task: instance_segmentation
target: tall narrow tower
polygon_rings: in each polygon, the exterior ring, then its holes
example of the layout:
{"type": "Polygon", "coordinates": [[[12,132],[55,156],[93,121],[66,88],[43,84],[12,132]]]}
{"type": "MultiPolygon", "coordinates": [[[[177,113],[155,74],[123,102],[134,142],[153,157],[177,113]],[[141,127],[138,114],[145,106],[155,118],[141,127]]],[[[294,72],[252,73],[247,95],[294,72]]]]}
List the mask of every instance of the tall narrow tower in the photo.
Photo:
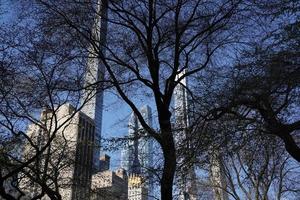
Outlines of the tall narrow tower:
{"type": "MultiPolygon", "coordinates": [[[[102,123],[103,99],[103,86],[99,81],[103,80],[104,76],[104,68],[102,64],[101,60],[97,55],[95,50],[95,46],[90,45],[89,49],[84,84],[85,88],[86,88],[82,96],[81,102],[86,104],[82,107],[82,112],[83,112],[95,121],[95,127],[93,153],[93,171],[99,171],[100,168],[99,165],[101,133],[102,123]]],[[[103,55],[105,54],[104,47],[106,42],[107,28],[107,8],[108,0],[98,0],[97,3],[95,19],[92,32],[92,40],[96,41],[96,45],[100,47],[103,55]]]]}
{"type": "Polygon", "coordinates": [[[135,142],[135,146],[136,146],[134,154],[134,159],[131,168],[132,168],[132,172],[129,174],[128,181],[128,200],[147,200],[148,198],[148,192],[147,187],[145,184],[144,177],[143,179],[143,174],[141,174],[141,166],[139,162],[137,144],[138,146],[138,142],[136,140],[135,142]]]}
{"type": "Polygon", "coordinates": [[[224,174],[224,166],[223,162],[224,162],[221,157],[219,152],[216,150],[212,150],[210,154],[210,180],[213,186],[214,199],[217,200],[229,200],[229,197],[225,189],[227,188],[226,178],[224,174]]]}
{"type": "MultiPolygon", "coordinates": [[[[188,134],[190,133],[186,130],[190,127],[190,121],[188,113],[189,112],[188,97],[187,89],[188,85],[188,82],[186,77],[182,79],[186,72],[185,70],[178,74],[176,78],[177,80],[181,79],[179,84],[176,87],[174,91],[175,115],[175,121],[176,119],[175,128],[176,129],[175,138],[176,146],[183,146],[191,147],[188,141],[190,136],[188,134]]],[[[197,199],[197,188],[196,184],[197,184],[196,176],[194,167],[190,167],[189,169],[183,169],[179,174],[180,182],[179,186],[180,194],[179,199],[184,200],[188,199],[195,200],[197,199]]],[[[184,156],[179,158],[178,162],[184,162],[185,158],[184,156]]]]}
{"type": "MultiPolygon", "coordinates": [[[[133,140],[129,140],[125,147],[122,149],[121,156],[121,167],[127,171],[129,173],[131,173],[132,169],[132,163],[134,162],[134,158],[135,152],[137,149],[135,149],[136,147],[136,142],[138,141],[133,140]]],[[[136,115],[133,114],[135,113],[131,113],[129,120],[128,127],[128,135],[130,138],[134,138],[136,133],[138,129],[138,123],[136,115]]]]}
{"type": "MultiPolygon", "coordinates": [[[[188,98],[187,89],[186,89],[188,86],[187,78],[183,78],[177,86],[175,87],[174,92],[175,113],[176,123],[179,128],[182,128],[182,131],[186,133],[186,129],[190,124],[188,113],[188,98]]],[[[177,75],[176,80],[180,79],[186,72],[185,69],[184,71],[177,75]]]]}
{"type": "MultiPolygon", "coordinates": [[[[182,79],[181,78],[186,72],[185,70],[177,75],[177,80],[181,79],[180,83],[176,87],[174,91],[175,111],[176,124],[175,129],[177,129],[175,139],[176,145],[183,145],[187,148],[191,147],[189,141],[190,136],[188,135],[189,133],[187,130],[190,125],[189,113],[188,96],[187,90],[188,86],[188,82],[186,77],[182,79]],[[183,144],[182,141],[186,141],[183,144]]],[[[228,200],[228,196],[224,190],[226,186],[226,181],[223,172],[222,163],[218,153],[214,151],[211,155],[211,171],[210,178],[213,185],[215,185],[213,191],[215,200],[228,200]]],[[[198,192],[197,187],[196,171],[194,167],[190,167],[189,169],[184,170],[182,179],[180,185],[180,193],[179,200],[185,200],[189,199],[192,200],[196,200],[198,192]]],[[[181,157],[179,158],[179,162],[185,159],[181,157]]]]}

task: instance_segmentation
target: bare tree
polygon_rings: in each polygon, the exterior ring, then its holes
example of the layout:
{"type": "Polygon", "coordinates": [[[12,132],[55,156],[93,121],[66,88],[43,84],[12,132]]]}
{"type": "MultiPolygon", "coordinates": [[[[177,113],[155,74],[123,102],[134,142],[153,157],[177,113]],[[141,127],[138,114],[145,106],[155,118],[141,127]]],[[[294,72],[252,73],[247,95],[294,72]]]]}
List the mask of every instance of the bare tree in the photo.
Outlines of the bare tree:
{"type": "MultiPolygon", "coordinates": [[[[236,13],[240,1],[226,1],[218,3],[211,2],[203,3],[200,1],[193,2],[183,1],[129,1],[127,2],[109,2],[108,6],[110,13],[108,19],[109,33],[106,46],[105,45],[106,57],[101,50],[103,47],[97,46],[93,40],[88,39],[101,59],[109,77],[122,99],[128,104],[136,115],[145,130],[158,141],[162,149],[164,158],[163,171],[161,179],[161,199],[172,199],[172,191],[174,176],[177,164],[176,147],[171,120],[171,101],[175,87],[185,77],[200,71],[205,68],[214,52],[227,41],[229,36],[223,32],[225,27],[233,26],[231,21],[236,13]],[[135,87],[142,87],[144,92],[148,93],[153,97],[158,115],[159,132],[152,129],[146,122],[136,106],[135,100],[131,98],[125,85],[119,84],[124,82],[132,82],[135,87]],[[207,45],[206,41],[208,37],[212,38],[214,37],[218,38],[219,42],[215,44],[207,45]],[[188,72],[176,80],[176,76],[185,69],[189,68],[188,72]],[[203,12],[203,8],[208,8],[213,5],[214,9],[207,9],[207,13],[203,12]],[[194,60],[193,57],[201,55],[201,58],[194,60]]],[[[67,14],[55,5],[55,14],[66,19],[65,22],[70,26],[74,26],[67,14]]],[[[53,8],[53,4],[42,2],[47,6],[53,8]]]]}
{"type": "MultiPolygon", "coordinates": [[[[37,71],[33,71],[26,80],[41,81],[43,86],[38,96],[31,102],[38,103],[39,107],[50,104],[54,117],[56,100],[61,103],[69,96],[67,91],[71,91],[78,95],[78,89],[66,87],[70,85],[77,86],[81,79],[73,79],[76,66],[81,70],[80,65],[90,57],[99,59],[106,72],[106,79],[112,84],[121,98],[132,110],[137,117],[144,130],[159,143],[164,159],[160,178],[161,194],[161,199],[172,199],[175,172],[192,165],[195,160],[194,152],[200,155],[198,147],[202,144],[201,138],[195,130],[204,129],[205,123],[200,125],[197,120],[190,128],[191,133],[186,142],[178,143],[175,137],[179,130],[174,130],[173,119],[172,97],[177,86],[182,85],[181,81],[188,77],[192,78],[195,76],[202,77],[206,69],[211,69],[222,54],[235,47],[232,43],[245,42],[240,40],[240,33],[248,30],[246,21],[250,18],[249,9],[252,4],[239,0],[203,1],[199,0],[195,1],[181,0],[174,1],[168,0],[100,1],[57,1],[37,0],[29,4],[30,11],[35,14],[26,20],[33,20],[37,30],[36,37],[28,43],[21,45],[21,55],[25,54],[25,63],[30,66],[34,66],[37,71]],[[154,130],[146,121],[138,108],[137,95],[149,97],[148,100],[154,102],[157,115],[158,130],[154,130]],[[108,24],[108,31],[107,38],[101,38],[95,33],[93,24],[98,24],[99,18],[108,24]],[[178,165],[182,154],[189,153],[183,157],[188,159],[182,165],[178,165]],[[70,71],[62,76],[53,72],[64,72],[67,67],[71,67],[70,71]],[[107,7],[108,14],[101,12],[100,8],[107,7]],[[61,85],[61,81],[66,79],[71,81],[61,85]],[[194,145],[184,146],[192,140],[194,145]],[[73,63],[75,58],[80,58],[78,62],[73,63]],[[45,50],[40,54],[39,49],[45,50]]],[[[223,106],[223,102],[216,104],[222,108],[213,109],[209,116],[220,116],[231,108],[235,108],[235,103],[223,106]]],[[[17,101],[18,111],[30,107],[17,101]]],[[[32,88],[26,88],[26,93],[37,94],[32,88]]],[[[39,124],[39,121],[30,117],[25,117],[25,119],[39,124]]],[[[32,27],[28,26],[29,36],[31,33],[32,27]]],[[[231,98],[232,91],[225,94],[231,98]]],[[[268,122],[269,115],[263,120],[268,122]]],[[[91,85],[98,86],[100,85],[96,82],[91,85]]],[[[145,137],[143,131],[139,137],[145,137]]],[[[56,198],[61,198],[52,195],[50,190],[49,194],[56,198]]],[[[18,118],[25,116],[18,114],[18,118]]],[[[273,127],[273,120],[269,127],[273,127]]],[[[42,152],[47,150],[46,145],[42,152]]],[[[16,105],[13,101],[7,101],[16,105]]],[[[290,132],[283,136],[289,136],[290,132]]],[[[239,98],[234,98],[234,102],[239,98]]]]}
{"type": "Polygon", "coordinates": [[[217,104],[206,110],[213,110],[209,114],[212,120],[225,115],[235,116],[239,119],[243,119],[254,126],[264,131],[266,135],[271,134],[277,136],[283,140],[287,151],[295,160],[300,161],[299,134],[299,116],[296,111],[299,106],[299,12],[299,3],[294,3],[291,1],[268,1],[268,7],[263,0],[261,3],[254,3],[258,17],[265,19],[270,23],[268,31],[260,31],[261,37],[248,44],[246,49],[242,50],[239,58],[234,61],[234,66],[225,72],[224,81],[219,84],[220,89],[214,87],[211,91],[215,93],[211,99],[217,104]],[[279,25],[278,21],[283,20],[287,15],[289,19],[279,25]],[[280,2],[283,6],[278,6],[280,2]]]}
{"type": "MultiPolygon", "coordinates": [[[[22,14],[15,23],[1,26],[0,60],[0,118],[2,142],[0,146],[1,150],[0,154],[1,160],[0,195],[6,199],[20,199],[28,195],[28,189],[38,188],[30,198],[37,199],[47,196],[52,199],[62,199],[60,188],[68,181],[62,180],[62,173],[75,162],[73,154],[70,149],[70,145],[74,148],[66,138],[63,131],[74,123],[74,118],[81,108],[92,96],[82,99],[81,94],[83,87],[83,59],[76,49],[69,45],[62,48],[54,38],[59,36],[54,34],[42,35],[46,32],[38,28],[30,20],[31,15],[25,18],[22,14]],[[63,120],[56,114],[67,103],[74,104],[73,110],[63,120]],[[38,113],[47,109],[47,120],[40,118],[38,113]],[[29,134],[27,128],[29,124],[37,129],[35,133],[29,134]],[[8,191],[6,187],[13,180],[13,191],[8,191]],[[33,183],[29,187],[26,183],[33,183]]],[[[90,92],[95,90],[95,86],[89,86],[90,92]]],[[[66,43],[72,43],[72,40],[65,40],[66,43]]]]}
{"type": "MultiPolygon", "coordinates": [[[[299,98],[299,61],[299,53],[296,47],[291,45],[297,45],[297,38],[293,38],[295,33],[291,33],[289,42],[276,44],[274,48],[269,46],[267,48],[273,48],[273,50],[261,50],[257,49],[252,52],[248,52],[238,64],[232,77],[232,82],[226,86],[231,89],[225,91],[229,97],[228,102],[224,101],[220,107],[213,112],[215,116],[220,116],[226,113],[230,113],[246,120],[250,120],[260,128],[267,134],[272,134],[277,136],[283,140],[285,145],[286,149],[292,157],[298,161],[300,160],[299,155],[300,150],[298,145],[299,116],[295,111],[298,106],[299,98]],[[278,45],[289,45],[289,49],[274,50],[281,47],[278,45]],[[248,111],[241,114],[239,110],[248,111]]],[[[293,31],[297,30],[296,26],[293,31]]]]}
{"type": "MultiPolygon", "coordinates": [[[[146,1],[99,1],[89,5],[89,2],[52,1],[40,0],[38,9],[44,16],[42,25],[50,30],[62,30],[67,35],[76,35],[79,39],[78,46],[84,47],[86,43],[95,57],[99,58],[103,67],[106,71],[107,77],[111,82],[120,96],[130,107],[147,133],[159,143],[163,153],[164,160],[160,182],[162,199],[172,199],[173,186],[175,171],[179,168],[184,168],[184,166],[178,166],[178,152],[188,152],[180,149],[175,140],[175,132],[172,123],[172,97],[176,86],[180,85],[184,78],[198,75],[211,64],[212,58],[223,49],[234,42],[238,42],[239,33],[245,30],[244,23],[247,19],[248,5],[241,1],[236,0],[222,1],[187,1],[183,0],[175,1],[158,1],[152,0],[146,1]],[[142,116],[137,106],[138,102],[134,97],[142,94],[148,96],[155,104],[159,131],[152,129],[142,116]],[[81,13],[99,17],[108,23],[107,43],[102,42],[85,23],[85,18],[80,15],[81,13]],[[99,12],[97,4],[108,8],[108,16],[99,12]],[[84,5],[84,12],[78,8],[84,5]],[[48,19],[54,24],[47,23],[48,19]],[[182,72],[187,69],[186,74],[182,72]]],[[[192,152],[193,148],[188,150],[192,152]]]]}
{"type": "Polygon", "coordinates": [[[227,159],[221,159],[223,160],[222,164],[224,169],[224,177],[226,177],[227,187],[223,189],[234,199],[281,199],[286,197],[290,199],[295,198],[299,195],[299,183],[293,178],[299,176],[299,165],[289,157],[279,145],[280,141],[272,136],[267,138],[259,134],[257,137],[253,138],[244,145],[240,150],[233,153],[229,153],[227,159]],[[268,145],[265,144],[267,141],[268,145]]]}

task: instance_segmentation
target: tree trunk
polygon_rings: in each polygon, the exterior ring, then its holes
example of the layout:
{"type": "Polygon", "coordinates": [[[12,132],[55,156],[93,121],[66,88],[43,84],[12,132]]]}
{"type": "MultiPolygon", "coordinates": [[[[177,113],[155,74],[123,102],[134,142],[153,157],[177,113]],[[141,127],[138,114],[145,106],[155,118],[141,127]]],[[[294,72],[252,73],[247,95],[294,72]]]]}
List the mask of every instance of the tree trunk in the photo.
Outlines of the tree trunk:
{"type": "Polygon", "coordinates": [[[176,169],[176,157],[174,140],[173,139],[171,130],[169,130],[168,133],[163,133],[161,134],[165,136],[163,142],[162,147],[164,155],[164,165],[162,177],[161,182],[161,200],[172,200],[173,187],[173,183],[176,169]]]}

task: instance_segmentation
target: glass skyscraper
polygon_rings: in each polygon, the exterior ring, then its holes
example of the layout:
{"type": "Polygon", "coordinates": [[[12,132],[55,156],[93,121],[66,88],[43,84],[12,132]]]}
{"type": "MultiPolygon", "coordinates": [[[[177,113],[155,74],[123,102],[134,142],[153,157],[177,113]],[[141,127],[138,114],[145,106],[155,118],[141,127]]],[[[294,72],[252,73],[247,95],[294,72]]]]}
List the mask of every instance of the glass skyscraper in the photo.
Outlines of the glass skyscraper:
{"type": "MultiPolygon", "coordinates": [[[[147,183],[146,183],[149,195],[153,195],[153,177],[148,169],[152,167],[153,161],[153,155],[152,157],[153,149],[153,141],[145,131],[139,122],[136,115],[133,112],[130,116],[128,127],[129,125],[128,133],[129,141],[122,150],[121,155],[121,167],[125,169],[129,174],[136,172],[135,165],[136,164],[135,157],[137,152],[138,156],[140,168],[140,174],[147,178],[147,183]]],[[[152,114],[150,106],[143,106],[140,110],[141,113],[146,122],[150,126],[152,126],[152,114]]]]}

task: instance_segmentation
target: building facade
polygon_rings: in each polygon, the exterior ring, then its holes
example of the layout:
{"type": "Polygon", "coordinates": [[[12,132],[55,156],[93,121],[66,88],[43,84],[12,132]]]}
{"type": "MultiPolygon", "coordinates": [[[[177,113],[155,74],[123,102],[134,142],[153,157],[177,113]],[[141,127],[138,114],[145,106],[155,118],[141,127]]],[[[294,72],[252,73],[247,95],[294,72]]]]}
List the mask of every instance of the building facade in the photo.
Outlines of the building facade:
{"type": "Polygon", "coordinates": [[[127,174],[125,170],[121,168],[115,171],[111,171],[109,166],[110,164],[110,160],[109,156],[105,155],[100,158],[100,159],[102,166],[102,167],[101,171],[95,174],[93,174],[91,184],[90,199],[93,200],[127,200],[128,198],[128,181],[127,174]]]}
{"type": "Polygon", "coordinates": [[[140,174],[130,174],[128,180],[128,200],[145,200],[149,199],[149,197],[147,187],[145,184],[145,180],[143,178],[140,174]]]}
{"type": "MultiPolygon", "coordinates": [[[[93,120],[82,112],[75,112],[75,108],[69,104],[65,104],[56,109],[55,113],[47,108],[41,112],[41,122],[39,125],[33,124],[28,127],[27,134],[31,139],[34,145],[40,149],[48,142],[55,132],[55,137],[49,146],[34,164],[29,172],[33,176],[38,176],[46,173],[53,179],[47,179],[46,182],[48,186],[58,184],[60,194],[62,195],[62,199],[78,199],[87,198],[88,192],[90,185],[92,172],[93,154],[93,149],[95,134],[95,128],[93,120]],[[31,173],[34,169],[40,171],[40,174],[31,173]],[[51,181],[55,179],[55,183],[51,181]]],[[[29,199],[34,195],[41,191],[41,189],[39,185],[33,182],[25,176],[25,178],[21,180],[20,187],[27,191],[27,196],[23,199],[29,199]]],[[[27,143],[24,147],[23,155],[24,159],[30,159],[37,151],[32,144],[27,143]]],[[[46,195],[43,199],[49,199],[46,195]]]]}
{"type": "Polygon", "coordinates": [[[224,168],[222,159],[218,151],[213,151],[211,152],[210,163],[211,163],[210,168],[210,178],[211,184],[213,187],[214,200],[229,200],[229,197],[226,191],[225,192],[227,185],[226,178],[224,174],[224,168]]]}
{"type": "MultiPolygon", "coordinates": [[[[191,124],[191,120],[189,115],[189,111],[188,88],[189,87],[187,78],[183,77],[187,70],[184,70],[176,76],[177,81],[180,79],[180,83],[176,87],[174,91],[175,117],[175,123],[174,127],[176,131],[175,141],[177,146],[183,145],[193,148],[189,142],[189,138],[194,137],[189,133],[188,129],[191,124]],[[181,144],[183,140],[185,143],[181,144]]],[[[215,187],[213,189],[215,200],[228,200],[228,196],[224,190],[226,187],[226,181],[223,172],[221,163],[219,157],[216,152],[211,153],[210,159],[211,163],[210,180],[215,187]]],[[[199,193],[197,185],[197,180],[196,171],[193,166],[188,169],[184,169],[183,175],[181,178],[179,188],[180,192],[179,199],[184,200],[189,199],[196,200],[199,193]]],[[[185,158],[179,158],[179,162],[185,158]]]]}
{"type": "Polygon", "coordinates": [[[130,161],[130,169],[128,183],[128,200],[147,200],[149,199],[149,195],[148,191],[149,187],[149,179],[145,179],[145,173],[142,172],[142,167],[140,161],[138,147],[138,140],[134,140],[134,146],[133,159],[131,163],[130,161]]]}
{"type": "MultiPolygon", "coordinates": [[[[175,122],[174,126],[175,132],[175,143],[178,149],[183,146],[188,149],[192,147],[189,141],[192,137],[188,129],[190,126],[189,105],[188,94],[188,81],[186,77],[184,77],[186,70],[184,70],[177,75],[176,79],[179,83],[174,90],[174,104],[175,122]]],[[[187,169],[183,169],[177,174],[179,179],[179,185],[178,183],[179,191],[179,199],[182,200],[190,199],[191,200],[196,200],[198,192],[197,189],[197,182],[195,168],[192,166],[187,169]]],[[[179,156],[178,162],[184,162],[185,158],[183,154],[182,156],[179,156]]]]}

